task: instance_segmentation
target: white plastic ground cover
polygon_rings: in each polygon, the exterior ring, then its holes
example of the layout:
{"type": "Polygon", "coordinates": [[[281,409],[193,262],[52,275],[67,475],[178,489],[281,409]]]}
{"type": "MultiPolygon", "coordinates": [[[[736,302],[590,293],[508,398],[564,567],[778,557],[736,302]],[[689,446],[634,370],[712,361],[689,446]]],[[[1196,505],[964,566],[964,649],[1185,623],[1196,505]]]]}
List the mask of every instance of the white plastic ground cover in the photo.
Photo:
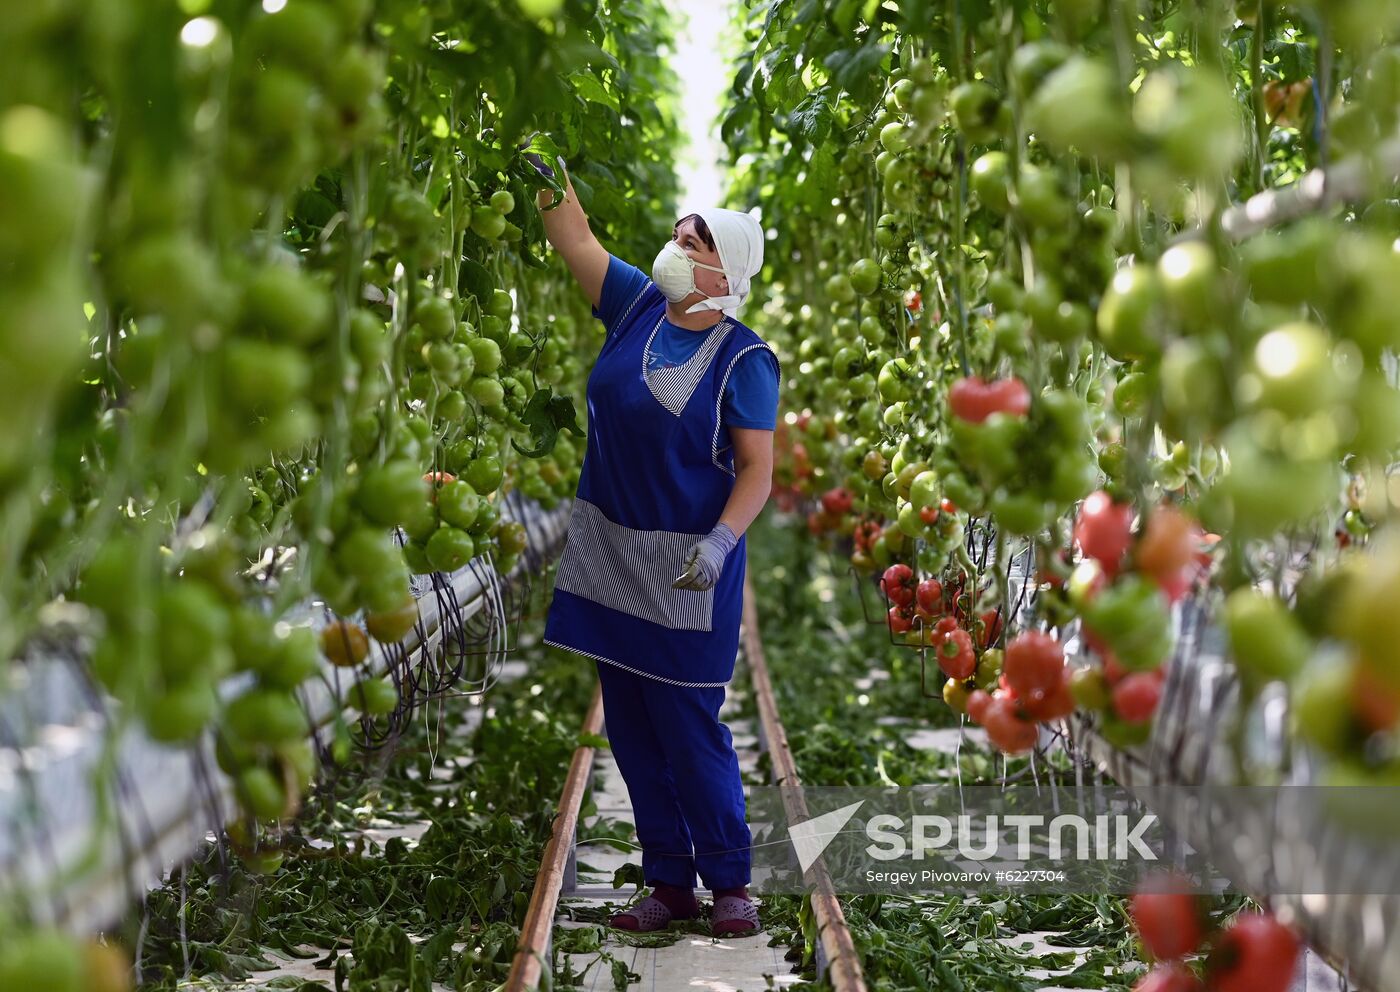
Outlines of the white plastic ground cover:
{"type": "MultiPolygon", "coordinates": [[[[146,891],[191,856],[229,819],[234,808],[229,780],[217,769],[211,732],[194,747],[171,747],[150,740],[135,722],[116,732],[116,703],[98,695],[72,661],[39,658],[11,666],[12,684],[0,694],[0,903],[25,907],[36,922],[53,924],[76,934],[90,933],[112,924],[146,891]]],[[[567,528],[569,500],[546,511],[531,501],[503,500],[502,517],[524,523],[530,540],[528,556],[556,554],[567,528]]],[[[488,563],[479,558],[448,577],[461,620],[487,609],[502,618],[501,587],[488,563]]],[[[337,695],[346,693],[353,681],[323,660],[323,678],[308,680],[299,692],[314,729],[327,724],[342,707],[337,695]]],[[[420,629],[431,652],[441,639],[439,598],[428,576],[413,577],[422,624],[402,644],[412,652],[422,648],[420,629]]],[[[288,613],[287,622],[321,628],[326,624],[326,610],[308,601],[288,613]]],[[[367,671],[382,675],[391,656],[380,644],[373,643],[367,671]]],[[[228,679],[219,689],[229,699],[251,684],[246,673],[228,679]]],[[[528,569],[524,558],[505,581],[515,581],[528,569]]],[[[502,622],[495,638],[502,648],[507,633],[502,622]]]]}
{"type": "MultiPolygon", "coordinates": [[[[1166,821],[1182,825],[1183,841],[1214,863],[1230,865],[1231,882],[1297,926],[1309,944],[1348,972],[1359,988],[1375,992],[1400,992],[1400,894],[1324,894],[1267,896],[1272,865],[1314,865],[1340,889],[1358,878],[1377,888],[1400,885],[1400,843],[1369,841],[1340,824],[1302,837],[1287,824],[1263,822],[1256,811],[1233,799],[1229,789],[1182,791],[1190,810],[1154,809],[1166,821]],[[1204,792],[1210,799],[1197,805],[1204,792]]],[[[1240,780],[1228,735],[1239,714],[1239,684],[1220,629],[1206,606],[1187,599],[1174,606],[1172,617],[1177,646],[1149,742],[1134,748],[1116,748],[1098,734],[1092,718],[1077,713],[1068,720],[1070,745],[1117,783],[1127,788],[1154,788],[1154,798],[1163,796],[1162,786],[1227,786],[1240,780]]],[[[1246,762],[1261,769],[1282,768],[1284,753],[1290,753],[1289,772],[1276,780],[1283,785],[1312,785],[1315,763],[1288,741],[1289,714],[1286,692],[1267,692],[1248,710],[1244,741],[1246,762]]],[[[1066,642],[1072,664],[1089,664],[1076,635],[1066,642]]]]}

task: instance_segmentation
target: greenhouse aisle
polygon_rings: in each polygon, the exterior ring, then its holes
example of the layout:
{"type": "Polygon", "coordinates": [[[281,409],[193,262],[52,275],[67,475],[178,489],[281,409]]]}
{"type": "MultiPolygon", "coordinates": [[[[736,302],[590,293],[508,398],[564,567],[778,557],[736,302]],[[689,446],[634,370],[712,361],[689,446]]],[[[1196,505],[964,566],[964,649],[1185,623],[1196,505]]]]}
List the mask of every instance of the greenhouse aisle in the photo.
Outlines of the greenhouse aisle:
{"type": "MultiPolygon", "coordinates": [[[[605,954],[613,956],[639,977],[626,987],[661,990],[691,988],[722,992],[755,992],[762,989],[789,987],[801,981],[783,957],[783,947],[770,946],[767,932],[748,938],[717,940],[708,935],[708,922],[702,918],[685,929],[676,923],[670,931],[679,938],[672,944],[653,946],[665,939],[646,935],[634,943],[609,927],[601,952],[560,954],[575,974],[587,974],[574,988],[595,992],[613,988],[605,954]]],[[[595,925],[594,918],[616,912],[620,893],[610,884],[616,870],[629,863],[640,867],[641,853],[637,847],[625,852],[603,843],[586,841],[577,847],[578,884],[573,893],[562,893],[555,926],[566,929],[595,925]]],[[[631,807],[627,789],[610,749],[596,750],[591,798],[597,810],[582,820],[581,834],[601,825],[631,824],[631,807]]],[[[752,721],[739,716],[747,689],[747,670],[739,664],[720,715],[731,731],[745,784],[764,782],[758,770],[759,744],[752,721]]],[[[702,887],[696,891],[706,914],[713,899],[702,887]]],[[[637,844],[635,833],[629,833],[627,844],[637,844]]],[[[762,913],[763,898],[755,897],[762,913]]]]}

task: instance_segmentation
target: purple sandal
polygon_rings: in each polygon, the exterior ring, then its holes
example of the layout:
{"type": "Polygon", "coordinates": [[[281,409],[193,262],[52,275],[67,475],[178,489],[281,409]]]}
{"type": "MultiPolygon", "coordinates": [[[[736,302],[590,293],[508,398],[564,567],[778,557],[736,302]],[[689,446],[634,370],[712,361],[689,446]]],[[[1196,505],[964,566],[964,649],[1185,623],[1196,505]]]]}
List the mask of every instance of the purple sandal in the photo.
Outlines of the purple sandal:
{"type": "Polygon", "coordinates": [[[620,929],[632,931],[648,932],[666,929],[673,920],[693,919],[699,915],[699,906],[696,902],[692,911],[684,914],[674,914],[665,903],[650,894],[633,907],[621,913],[616,914],[609,919],[610,926],[620,929]]]}
{"type": "Polygon", "coordinates": [[[756,934],[761,928],[758,911],[753,901],[737,896],[723,896],[715,899],[711,916],[711,926],[713,937],[741,937],[756,934]]]}

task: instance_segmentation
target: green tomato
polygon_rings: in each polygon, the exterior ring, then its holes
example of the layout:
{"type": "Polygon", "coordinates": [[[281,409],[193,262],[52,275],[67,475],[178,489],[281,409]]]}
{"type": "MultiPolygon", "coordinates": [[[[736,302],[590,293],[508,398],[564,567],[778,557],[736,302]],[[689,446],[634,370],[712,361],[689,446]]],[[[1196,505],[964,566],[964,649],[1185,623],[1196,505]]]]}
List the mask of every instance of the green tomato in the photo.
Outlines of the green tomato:
{"type": "Polygon", "coordinates": [[[1061,194],[1058,180],[1054,172],[1027,165],[1022,167],[1016,186],[1017,208],[1020,214],[1034,226],[1053,229],[1068,223],[1071,213],[1071,203],[1061,194]]]}
{"type": "Polygon", "coordinates": [[[429,488],[418,465],[407,461],[394,461],[368,470],[361,481],[355,496],[355,504],[370,521],[387,527],[399,525],[411,515],[428,498],[429,488]]]}
{"type": "Polygon", "coordinates": [[[878,262],[871,258],[861,258],[851,265],[848,275],[853,291],[863,296],[869,296],[873,294],[879,289],[881,280],[883,274],[878,262]]]}
{"type": "Polygon", "coordinates": [[[437,495],[438,510],[443,520],[451,526],[467,530],[471,528],[479,515],[483,501],[471,484],[461,479],[457,479],[444,485],[437,495]]]}
{"type": "Polygon", "coordinates": [[[1234,661],[1246,684],[1256,689],[1264,683],[1273,680],[1289,680],[1301,670],[1311,654],[1312,644],[1302,626],[1283,602],[1273,595],[1251,587],[1241,587],[1230,594],[1225,601],[1224,625],[1234,661]]]}
{"type": "Polygon", "coordinates": [[[218,713],[219,699],[212,680],[197,676],[189,680],[148,697],[143,712],[144,723],[152,739],[165,743],[187,743],[196,741],[218,713]]]}
{"type": "Polygon", "coordinates": [[[1196,333],[1218,321],[1224,305],[1224,296],[1221,278],[1221,267],[1210,247],[1202,241],[1189,241],[1174,245],[1164,252],[1157,265],[1160,284],[1165,301],[1183,322],[1184,328],[1188,333],[1196,333]]]}
{"type": "Polygon", "coordinates": [[[503,321],[507,321],[512,314],[514,305],[513,300],[509,293],[500,289],[494,289],[489,300],[483,301],[486,313],[503,321]]]}
{"type": "Polygon", "coordinates": [[[1053,508],[1033,493],[1015,493],[999,488],[990,501],[990,511],[998,526],[1011,534],[1023,536],[1032,536],[1041,532],[1047,527],[1053,515],[1053,508]]]}
{"type": "Polygon", "coordinates": [[[1325,753],[1337,757],[1345,756],[1351,749],[1357,734],[1352,718],[1353,672],[1350,665],[1342,664],[1312,666],[1297,682],[1291,696],[1291,718],[1300,737],[1325,753]]]}
{"type": "Polygon", "coordinates": [[[1160,393],[1164,407],[1172,416],[1184,420],[1197,419],[1211,424],[1227,400],[1223,368],[1207,344],[1198,339],[1179,339],[1170,343],[1163,356],[1160,367],[1160,393]]]}
{"type": "Polygon", "coordinates": [[[346,700],[347,704],[367,715],[374,716],[386,715],[393,712],[399,706],[399,692],[391,682],[384,678],[368,678],[355,683],[349,690],[346,700]]]}
{"type": "Polygon", "coordinates": [[[1159,307],[1161,300],[1161,287],[1155,270],[1143,265],[1132,265],[1119,270],[1114,276],[1099,308],[1097,325],[1100,338],[1106,350],[1113,358],[1122,361],[1155,357],[1160,351],[1159,307]]]}
{"type": "Polygon", "coordinates": [[[1009,157],[1005,152],[991,151],[980,156],[972,165],[969,175],[971,188],[983,205],[997,214],[1004,214],[1010,207],[1009,157]]]}
{"type": "Polygon", "coordinates": [[[1145,415],[1151,402],[1155,385],[1154,376],[1144,372],[1130,372],[1120,378],[1114,388],[1112,401],[1115,411],[1122,417],[1131,419],[1141,417],[1145,415]]]}
{"type": "Polygon", "coordinates": [[[1109,646],[1126,669],[1137,671],[1154,669],[1166,660],[1173,646],[1166,598],[1151,580],[1139,575],[1125,575],[1092,598],[1083,609],[1084,620],[1109,646]]]}
{"type": "Polygon", "coordinates": [[[258,270],[249,280],[245,288],[244,303],[246,317],[253,323],[264,328],[273,336],[302,345],[312,345],[321,341],[329,330],[334,308],[329,293],[311,277],[294,268],[273,264],[258,270]]]}
{"type": "Polygon", "coordinates": [[[475,371],[487,375],[496,372],[501,366],[503,361],[500,345],[490,338],[478,337],[470,340],[468,346],[473,356],[475,365],[475,371]]]}
{"type": "Polygon", "coordinates": [[[876,380],[881,400],[888,404],[906,400],[912,397],[912,388],[908,378],[911,370],[907,361],[903,358],[896,358],[888,361],[882,367],[876,380]]]}
{"type": "Polygon", "coordinates": [[[467,531],[448,525],[442,525],[428,541],[425,550],[429,562],[437,572],[454,572],[467,564],[477,554],[474,540],[467,531]]]}
{"type": "Polygon", "coordinates": [[[1250,372],[1241,383],[1241,393],[1255,405],[1278,411],[1288,416],[1301,417],[1325,408],[1339,397],[1341,384],[1332,362],[1331,339],[1323,330],[1310,323],[1296,322],[1281,326],[1265,334],[1255,345],[1250,372]]]}
{"type": "Polygon", "coordinates": [[[879,136],[880,143],[886,151],[897,155],[907,150],[911,142],[911,138],[903,123],[896,121],[885,125],[880,131],[879,136]]]}
{"type": "Polygon", "coordinates": [[[56,930],[41,929],[29,931],[17,930],[8,935],[4,948],[0,952],[0,988],[38,992],[82,992],[86,987],[82,955],[75,939],[56,930]]]}
{"type": "Polygon", "coordinates": [[[1058,42],[1046,39],[1021,45],[1012,55],[1009,70],[1013,90],[1024,101],[1030,98],[1048,75],[1064,63],[1072,53],[1068,47],[1058,42]]]}
{"type": "Polygon", "coordinates": [[[253,688],[230,702],[225,710],[224,719],[229,731],[237,739],[255,744],[275,745],[304,738],[308,731],[306,717],[296,697],[288,691],[253,688]]]}
{"type": "Polygon", "coordinates": [[[1100,669],[1089,667],[1075,669],[1070,678],[1069,688],[1078,708],[1099,712],[1108,712],[1111,702],[1110,691],[1103,673],[1100,669]]]}
{"type": "Polygon", "coordinates": [[[502,189],[494,192],[490,199],[490,204],[493,209],[500,214],[505,215],[512,213],[515,207],[515,200],[513,195],[510,191],[502,189]]]}
{"type": "Polygon", "coordinates": [[[1073,454],[1061,453],[1055,459],[1046,495],[1059,506],[1066,507],[1086,497],[1098,487],[1100,476],[1099,465],[1093,456],[1082,450],[1073,454]]]}
{"type": "Polygon", "coordinates": [[[1124,749],[1145,745],[1151,737],[1152,721],[1128,722],[1107,713],[1101,715],[1100,733],[1107,742],[1115,748],[1124,749]]]}
{"type": "Polygon", "coordinates": [[[856,293],[849,276],[843,273],[836,273],[828,278],[826,284],[826,294],[836,302],[841,303],[852,303],[856,297],[856,293]]]}
{"type": "Polygon", "coordinates": [[[457,322],[455,310],[451,302],[441,297],[431,297],[420,303],[414,310],[414,320],[423,330],[426,336],[433,341],[446,341],[452,338],[457,328],[457,322]]]}
{"type": "Polygon", "coordinates": [[[501,552],[506,555],[515,555],[524,551],[528,544],[528,535],[524,525],[517,521],[504,522],[497,528],[496,536],[501,552]]]}
{"type": "Polygon", "coordinates": [[[1037,138],[1047,146],[1060,151],[1074,149],[1084,156],[1112,160],[1130,149],[1131,128],[1118,98],[1119,86],[1114,70],[1100,58],[1074,55],[1045,77],[1027,107],[1027,122],[1037,138]]]}
{"type": "Polygon", "coordinates": [[[245,768],[237,777],[236,793],[250,814],[259,820],[273,820],[279,818],[287,808],[287,797],[282,785],[269,769],[259,766],[245,768]]]}
{"type": "Polygon", "coordinates": [[[1149,74],[1140,85],[1134,100],[1133,119],[1141,134],[1157,144],[1157,148],[1175,174],[1202,180],[1224,178],[1246,150],[1243,120],[1231,86],[1219,75],[1202,68],[1185,69],[1177,62],[1149,74]]]}
{"type": "Polygon", "coordinates": [[[951,109],[958,129],[974,144],[986,144],[997,138],[997,128],[1002,116],[1002,102],[1000,97],[990,85],[978,79],[960,84],[951,94],[951,109]]]}
{"type": "Polygon", "coordinates": [[[462,474],[462,478],[479,494],[491,493],[499,489],[504,477],[504,470],[500,458],[494,455],[483,455],[472,460],[462,474]]]}
{"type": "Polygon", "coordinates": [[[505,398],[505,388],[499,379],[480,377],[474,379],[470,384],[469,389],[473,399],[485,407],[489,408],[499,406],[505,398]]]}
{"type": "Polygon", "coordinates": [[[378,576],[392,571],[400,558],[397,548],[393,544],[387,531],[371,527],[359,527],[341,539],[334,547],[334,555],[341,567],[355,579],[362,582],[371,581],[378,576]]]}
{"type": "Polygon", "coordinates": [[[1366,370],[1350,394],[1350,402],[1355,430],[1347,445],[1350,450],[1384,463],[1394,450],[1400,437],[1400,391],[1391,386],[1384,375],[1374,370],[1366,370]]]}
{"type": "MultiPolygon", "coordinates": [[[[915,474],[910,482],[909,499],[917,510],[921,510],[932,507],[937,508],[942,498],[942,489],[938,472],[930,469],[926,469],[915,474]]],[[[868,454],[879,457],[878,452],[872,452],[868,454]]],[[[867,466],[869,462],[869,455],[867,455],[867,466]]]]}
{"type": "Polygon", "coordinates": [[[504,216],[488,205],[475,207],[472,212],[471,227],[472,231],[487,241],[492,241],[501,238],[506,228],[506,220],[504,216]]]}

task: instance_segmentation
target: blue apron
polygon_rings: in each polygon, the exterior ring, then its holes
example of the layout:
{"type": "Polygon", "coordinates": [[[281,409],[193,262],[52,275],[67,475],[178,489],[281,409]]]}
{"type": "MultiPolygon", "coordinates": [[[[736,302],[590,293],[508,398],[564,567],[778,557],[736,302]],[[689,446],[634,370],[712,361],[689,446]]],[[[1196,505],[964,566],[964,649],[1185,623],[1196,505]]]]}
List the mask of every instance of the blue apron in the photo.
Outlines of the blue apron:
{"type": "Polygon", "coordinates": [[[649,352],[665,312],[665,298],[650,280],[631,302],[601,350],[587,384],[587,447],[545,629],[544,642],[679,687],[725,686],[732,677],[737,654],[746,556],[746,535],[729,554],[716,587],[709,590],[672,589],[671,582],[683,571],[687,551],[716,525],[735,483],[732,444],[720,445],[720,414],[724,385],[740,357],[755,348],[772,349],[752,330],[726,316],[710,331],[690,360],[679,366],[645,372],[649,352]]]}

